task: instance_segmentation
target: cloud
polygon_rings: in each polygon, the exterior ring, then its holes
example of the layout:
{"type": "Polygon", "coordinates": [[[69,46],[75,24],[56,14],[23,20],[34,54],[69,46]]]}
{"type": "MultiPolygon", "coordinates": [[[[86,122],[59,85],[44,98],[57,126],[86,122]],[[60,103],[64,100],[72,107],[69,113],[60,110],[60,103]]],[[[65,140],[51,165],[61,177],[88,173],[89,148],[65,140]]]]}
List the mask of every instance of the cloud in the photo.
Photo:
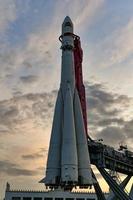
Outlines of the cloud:
{"type": "MultiPolygon", "coordinates": [[[[112,37],[114,37],[114,42],[111,49],[111,52],[107,52],[111,55],[110,58],[110,64],[120,63],[125,60],[131,55],[132,55],[133,49],[133,37],[132,39],[133,31],[133,20],[132,17],[125,27],[122,27],[120,30],[116,31],[112,37]]],[[[110,41],[111,43],[111,40],[110,41]]]]}
{"type": "Polygon", "coordinates": [[[75,24],[79,26],[82,26],[83,24],[84,28],[86,24],[88,26],[91,22],[92,24],[92,18],[94,18],[94,17],[101,8],[103,5],[105,1],[103,0],[91,0],[89,1],[86,0],[82,1],[82,7],[80,1],[76,1],[78,9],[79,7],[80,9],[79,15],[78,13],[76,16],[75,24]]]}
{"type": "Polygon", "coordinates": [[[30,154],[21,155],[23,156],[21,157],[25,160],[29,160],[36,159],[44,158],[44,153],[47,153],[47,149],[43,148],[41,148],[41,150],[37,152],[30,154]]]}
{"type": "Polygon", "coordinates": [[[109,91],[105,88],[104,88],[102,84],[98,84],[86,83],[86,92],[88,108],[88,115],[91,115],[92,117],[93,113],[95,118],[99,117],[99,121],[102,117],[104,121],[105,120],[112,118],[110,117],[116,118],[120,118],[120,116],[122,112],[126,107],[126,106],[130,104],[130,98],[129,98],[126,96],[116,94],[109,91]],[[90,111],[91,108],[91,113],[90,111]],[[92,116],[91,114],[92,112],[92,116]]]}
{"type": "Polygon", "coordinates": [[[22,96],[22,94],[19,90],[18,92],[16,88],[14,88],[13,91],[13,95],[14,97],[21,96],[22,96]]]}
{"type": "Polygon", "coordinates": [[[15,1],[13,0],[0,0],[0,6],[1,4],[0,9],[0,33],[4,32],[9,26],[11,22],[15,21],[17,17],[17,11],[16,4],[16,0],[15,1]]]}
{"type": "Polygon", "coordinates": [[[7,174],[11,176],[34,176],[38,174],[39,173],[35,170],[31,170],[20,168],[20,166],[13,163],[7,160],[2,160],[4,161],[0,161],[0,174],[7,174]]]}
{"type": "MultiPolygon", "coordinates": [[[[15,120],[18,114],[18,110],[16,106],[15,105],[11,106],[12,105],[5,107],[3,107],[1,103],[0,108],[0,124],[4,126],[9,125],[9,127],[11,123],[12,124],[14,118],[15,120]]],[[[7,129],[8,131],[8,126],[7,129]]]]}
{"type": "MultiPolygon", "coordinates": [[[[130,115],[130,111],[132,108],[132,104],[133,100],[127,96],[121,95],[108,91],[102,84],[90,83],[86,82],[86,86],[87,108],[89,133],[93,138],[97,138],[102,137],[108,143],[110,139],[110,145],[114,140],[114,143],[123,140],[126,136],[127,140],[131,137],[132,129],[132,119],[130,115]],[[115,134],[117,135],[117,139],[115,139],[115,134]],[[124,113],[126,109],[126,115],[124,113]]],[[[39,94],[29,94],[20,96],[16,96],[12,99],[0,102],[0,135],[3,136],[11,134],[23,134],[27,135],[39,129],[43,132],[47,127],[51,127],[54,109],[55,101],[56,101],[57,91],[53,91],[49,93],[39,94]]],[[[38,152],[34,152],[27,155],[22,155],[23,159],[34,159],[37,157],[41,158],[42,153],[38,152]]],[[[48,133],[47,137],[51,136],[48,133]]]]}
{"type": "Polygon", "coordinates": [[[100,121],[98,121],[97,125],[98,123],[98,127],[99,126],[105,127],[109,125],[116,125],[120,126],[124,124],[125,122],[123,118],[118,118],[112,117],[114,118],[110,118],[104,119],[100,121]]]}
{"type": "MultiPolygon", "coordinates": [[[[0,155],[1,159],[0,166],[2,177],[6,174],[6,175],[15,177],[21,175],[25,177],[34,175],[36,177],[42,178],[38,175],[42,175],[46,164],[48,147],[54,111],[54,107],[57,95],[57,90],[51,92],[47,93],[39,94],[30,94],[19,96],[0,102],[0,134],[1,142],[4,148],[0,148],[0,155]],[[3,159],[4,155],[6,155],[6,159],[3,159]],[[11,160],[11,158],[15,158],[15,160],[11,160]]],[[[127,96],[122,96],[112,92],[105,88],[103,84],[89,83],[87,81],[86,86],[87,106],[89,134],[92,138],[97,139],[102,138],[106,144],[111,146],[118,147],[118,145],[123,139],[128,145],[129,149],[133,148],[132,147],[132,137],[133,119],[127,117],[124,114],[125,109],[130,111],[132,104],[133,100],[127,96]]]]}
{"type": "Polygon", "coordinates": [[[1,48],[0,53],[1,78],[0,87],[5,89],[6,92],[1,95],[0,99],[5,99],[9,98],[14,95],[14,90],[18,92],[26,94],[32,92],[37,92],[48,91],[54,88],[57,83],[56,79],[53,77],[58,76],[58,70],[56,66],[58,66],[57,61],[57,49],[56,47],[56,52],[50,49],[54,49],[55,42],[51,40],[53,40],[57,41],[58,36],[54,38],[51,36],[54,39],[50,39],[50,37],[49,32],[45,37],[44,34],[40,31],[36,32],[38,33],[31,33],[31,34],[27,36],[27,38],[26,42],[24,41],[22,46],[13,47],[8,44],[1,48]],[[46,40],[50,41],[48,46],[45,43],[46,40]],[[25,87],[25,84],[29,84],[29,87],[25,87]],[[34,85],[28,83],[35,83],[34,85]],[[54,70],[52,66],[55,66],[54,70]],[[18,81],[21,80],[20,82],[18,81]]]}
{"type": "Polygon", "coordinates": [[[20,79],[22,82],[27,84],[30,83],[36,82],[38,79],[38,77],[34,75],[30,75],[26,76],[21,76],[20,79]]]}
{"type": "Polygon", "coordinates": [[[101,131],[99,132],[98,136],[103,139],[104,139],[104,143],[109,144],[107,145],[118,147],[119,143],[126,140],[126,136],[123,129],[118,126],[114,127],[116,126],[106,126],[106,128],[105,128],[101,131]]]}
{"type": "Polygon", "coordinates": [[[127,135],[128,134],[129,139],[133,139],[133,119],[132,119],[126,123],[124,127],[124,131],[127,135]]]}
{"type": "MultiPolygon", "coordinates": [[[[36,26],[32,27],[31,31],[26,32],[24,37],[22,43],[16,44],[10,44],[10,38],[7,38],[0,50],[0,59],[1,73],[2,77],[1,81],[5,90],[9,90],[9,94],[5,93],[1,95],[1,99],[6,99],[11,97],[11,95],[14,95],[14,89],[21,93],[26,94],[30,92],[40,92],[44,91],[49,91],[57,88],[58,82],[57,82],[60,72],[60,64],[58,60],[60,56],[59,47],[60,49],[60,44],[58,38],[61,33],[60,32],[62,20],[64,19],[65,15],[70,14],[73,20],[80,28],[78,30],[82,27],[86,28],[86,24],[87,24],[93,21],[92,18],[98,14],[98,12],[103,4],[104,0],[94,0],[89,1],[83,0],[82,7],[80,1],[75,0],[71,2],[70,0],[65,2],[59,1],[51,7],[53,13],[52,17],[45,19],[45,15],[43,20],[40,20],[36,26]],[[36,78],[32,77],[36,74],[39,77],[34,85],[30,84],[28,88],[23,84],[18,84],[19,77],[21,77],[21,82],[25,83],[34,82],[36,78]],[[27,77],[26,77],[29,73],[31,77],[27,77]],[[58,13],[60,8],[60,14],[58,13]],[[54,32],[54,37],[52,36],[54,32]]],[[[21,17],[27,12],[31,5],[33,1],[29,1],[23,4],[16,1],[10,3],[6,0],[2,5],[11,5],[11,8],[6,10],[10,10],[12,7],[12,12],[15,17],[5,17],[7,20],[2,24],[9,24],[7,23],[10,19],[12,21],[18,18],[18,24],[19,22],[19,16],[21,20],[21,17]]],[[[44,10],[51,5],[46,3],[44,10]]],[[[1,11],[5,12],[3,7],[1,11]]],[[[5,13],[1,15],[5,16],[5,13]]]]}
{"type": "MultiPolygon", "coordinates": [[[[88,121],[89,133],[92,138],[101,138],[109,145],[113,145],[114,147],[118,146],[118,143],[122,141],[126,141],[128,144],[131,137],[132,129],[132,119],[130,114],[130,110],[132,110],[132,107],[133,99],[125,95],[119,95],[115,93],[109,91],[101,84],[90,83],[86,83],[86,91],[87,103],[88,111],[87,109],[88,117],[88,121]],[[127,113],[124,113],[126,109],[127,113]],[[128,106],[128,110],[127,112],[127,108],[128,106]]],[[[131,144],[130,147],[131,149],[131,144]]]]}
{"type": "Polygon", "coordinates": [[[87,101],[89,105],[89,107],[91,107],[94,111],[96,108],[97,113],[101,113],[103,115],[108,115],[106,116],[112,115],[110,116],[115,115],[120,111],[118,109],[114,108],[113,107],[113,106],[116,102],[115,96],[112,94],[108,92],[101,87],[103,86],[99,84],[95,84],[93,85],[88,85],[88,92],[89,92],[87,96],[87,101]]]}
{"type": "Polygon", "coordinates": [[[3,134],[8,133],[10,132],[8,128],[9,127],[5,127],[7,126],[1,124],[0,127],[0,133],[5,133],[3,134]]]}
{"type": "Polygon", "coordinates": [[[32,154],[22,155],[22,158],[26,160],[34,159],[38,159],[43,157],[43,155],[39,153],[36,153],[32,154]]]}
{"type": "Polygon", "coordinates": [[[115,30],[114,30],[109,34],[105,37],[105,39],[99,41],[97,44],[93,46],[94,50],[94,53],[92,50],[92,55],[90,56],[92,59],[95,58],[97,58],[91,62],[94,62],[91,64],[95,64],[102,68],[105,67],[105,68],[110,67],[113,65],[117,65],[127,60],[129,60],[129,62],[131,62],[129,58],[132,57],[133,47],[133,37],[132,39],[133,31],[133,20],[131,17],[130,20],[124,25],[119,27],[115,30]],[[102,52],[101,50],[102,48],[102,52]],[[96,55],[98,56],[95,56],[96,55]]]}
{"type": "Polygon", "coordinates": [[[47,126],[45,125],[48,124],[49,126],[49,122],[52,121],[52,118],[55,100],[57,93],[54,91],[50,93],[38,94],[31,94],[15,96],[9,100],[1,101],[0,104],[0,135],[4,137],[5,133],[10,134],[27,133],[28,128],[32,134],[32,129],[36,129],[40,127],[40,128],[45,130],[47,126]]]}

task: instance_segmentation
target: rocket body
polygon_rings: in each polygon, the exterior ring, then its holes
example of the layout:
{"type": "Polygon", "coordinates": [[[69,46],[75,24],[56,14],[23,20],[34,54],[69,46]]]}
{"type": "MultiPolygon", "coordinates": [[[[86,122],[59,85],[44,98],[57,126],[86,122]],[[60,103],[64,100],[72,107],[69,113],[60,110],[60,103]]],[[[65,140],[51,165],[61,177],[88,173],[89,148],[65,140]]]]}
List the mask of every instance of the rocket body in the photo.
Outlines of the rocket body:
{"type": "Polygon", "coordinates": [[[64,186],[68,185],[75,186],[88,186],[92,184],[91,168],[86,135],[83,119],[83,116],[81,108],[80,102],[77,90],[75,84],[74,58],[73,52],[74,48],[74,43],[73,24],[70,18],[67,16],[64,21],[62,25],[62,47],[61,45],[62,52],[61,75],[61,81],[55,108],[52,130],[48,155],[46,170],[46,176],[42,181],[48,186],[64,186]]]}

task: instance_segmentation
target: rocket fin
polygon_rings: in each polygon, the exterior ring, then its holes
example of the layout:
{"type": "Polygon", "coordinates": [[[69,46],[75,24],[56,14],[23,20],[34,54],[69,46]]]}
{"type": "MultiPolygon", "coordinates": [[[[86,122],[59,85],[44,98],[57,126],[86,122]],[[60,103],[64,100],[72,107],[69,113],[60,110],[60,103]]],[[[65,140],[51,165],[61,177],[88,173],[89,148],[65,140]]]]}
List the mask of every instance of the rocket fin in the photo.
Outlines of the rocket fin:
{"type": "Polygon", "coordinates": [[[73,184],[74,184],[78,182],[78,168],[77,151],[76,142],[75,127],[74,120],[73,105],[72,94],[70,86],[70,84],[67,84],[67,88],[64,103],[64,119],[63,130],[62,147],[61,166],[61,177],[62,183],[68,184],[66,183],[73,184]]]}
{"type": "Polygon", "coordinates": [[[81,106],[77,90],[75,88],[74,99],[74,107],[75,123],[76,135],[77,139],[77,143],[78,161],[78,167],[79,179],[79,183],[82,185],[91,185],[92,183],[92,176],[91,169],[90,158],[88,148],[86,135],[85,130],[82,113],[81,106]]]}
{"type": "Polygon", "coordinates": [[[61,156],[61,138],[62,126],[63,102],[62,97],[61,90],[59,90],[57,100],[56,102],[54,116],[52,129],[51,134],[50,144],[49,149],[47,163],[46,173],[46,177],[44,178],[44,182],[46,185],[49,184],[57,184],[59,183],[60,175],[60,170],[61,172],[60,166],[61,160],[60,162],[61,156]]]}

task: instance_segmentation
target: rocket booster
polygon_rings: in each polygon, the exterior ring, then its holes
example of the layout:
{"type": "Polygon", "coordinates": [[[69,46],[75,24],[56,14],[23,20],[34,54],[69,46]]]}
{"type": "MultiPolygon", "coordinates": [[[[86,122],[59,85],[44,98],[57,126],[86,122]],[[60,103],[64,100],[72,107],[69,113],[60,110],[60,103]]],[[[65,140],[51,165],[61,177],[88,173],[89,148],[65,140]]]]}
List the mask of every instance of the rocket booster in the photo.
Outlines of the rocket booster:
{"type": "Polygon", "coordinates": [[[55,107],[53,123],[50,142],[47,162],[46,171],[46,175],[42,182],[44,182],[46,186],[60,186],[64,187],[68,185],[75,186],[90,186],[92,183],[92,177],[91,172],[90,159],[88,150],[86,134],[84,124],[80,101],[76,87],[75,80],[74,61],[74,57],[73,53],[74,49],[74,41],[73,24],[70,18],[67,16],[64,20],[62,27],[62,35],[60,38],[62,45],[61,47],[62,51],[61,76],[61,81],[56,103],[55,107]]]}

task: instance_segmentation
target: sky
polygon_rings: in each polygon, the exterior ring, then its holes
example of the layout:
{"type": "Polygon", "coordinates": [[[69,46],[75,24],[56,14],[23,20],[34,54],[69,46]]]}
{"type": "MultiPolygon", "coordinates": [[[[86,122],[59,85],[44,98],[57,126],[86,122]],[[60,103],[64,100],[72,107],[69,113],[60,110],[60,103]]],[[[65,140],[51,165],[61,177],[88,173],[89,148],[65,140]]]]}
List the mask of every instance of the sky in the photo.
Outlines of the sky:
{"type": "MultiPolygon", "coordinates": [[[[132,144],[133,142],[133,88],[133,7],[133,0],[127,0],[55,0],[0,0],[0,88],[1,92],[0,99],[0,178],[1,182],[0,189],[1,198],[3,197],[6,183],[8,181],[12,188],[39,189],[45,187],[37,182],[44,177],[45,167],[48,149],[55,103],[60,80],[61,60],[61,56],[60,43],[58,39],[61,34],[61,25],[66,15],[70,16],[74,24],[74,33],[80,36],[84,54],[83,61],[83,72],[86,89],[88,124],[89,133],[93,139],[103,138],[104,142],[117,148],[119,147],[119,143],[123,142],[128,145],[129,149],[133,150],[132,144]]],[[[101,177],[99,177],[100,184],[104,185],[104,191],[106,191],[107,187],[101,177]]]]}

